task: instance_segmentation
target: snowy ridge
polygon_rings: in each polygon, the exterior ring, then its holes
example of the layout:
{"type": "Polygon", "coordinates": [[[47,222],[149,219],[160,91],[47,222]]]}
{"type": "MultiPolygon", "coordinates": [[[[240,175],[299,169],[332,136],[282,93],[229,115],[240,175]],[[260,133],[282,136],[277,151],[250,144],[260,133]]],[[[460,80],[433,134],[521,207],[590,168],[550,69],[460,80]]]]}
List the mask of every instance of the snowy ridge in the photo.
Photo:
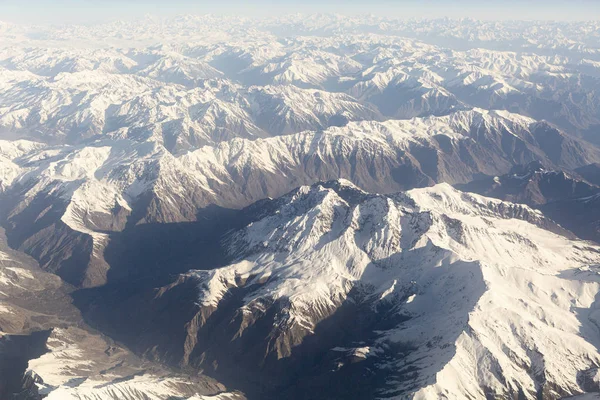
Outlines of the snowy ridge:
{"type": "Polygon", "coordinates": [[[588,37],[594,27],[586,23],[524,26],[520,23],[492,25],[477,21],[423,21],[419,23],[393,20],[348,19],[335,16],[303,17],[293,16],[288,19],[262,20],[186,16],[167,21],[152,19],[91,27],[66,27],[60,28],[16,27],[0,32],[6,44],[0,50],[0,127],[21,135],[73,143],[99,135],[119,135],[117,127],[132,129],[131,137],[163,136],[170,151],[179,152],[227,139],[227,120],[220,126],[206,126],[193,110],[207,106],[209,87],[223,82],[237,93],[236,98],[215,96],[227,103],[232,110],[243,109],[245,125],[257,125],[269,136],[306,129],[317,129],[339,124],[339,115],[355,120],[441,115],[458,110],[479,107],[486,109],[508,109],[540,120],[546,119],[573,133],[586,135],[588,129],[600,123],[600,110],[597,103],[599,50],[593,39],[588,37]],[[155,109],[128,118],[137,126],[110,117],[128,115],[126,105],[150,94],[160,99],[155,109]],[[13,46],[12,29],[40,30],[45,41],[62,40],[54,46],[46,46],[42,40],[13,46]],[[255,101],[273,106],[266,114],[252,115],[246,107],[255,101]],[[532,37],[519,44],[513,35],[520,29],[532,37]],[[577,37],[569,45],[547,44],[567,36],[577,37]],[[448,38],[455,38],[460,49],[446,50],[448,38]],[[327,92],[318,97],[311,96],[305,89],[316,89],[327,92]],[[310,116],[313,102],[325,112],[310,116]],[[476,39],[478,30],[490,31],[485,39],[476,39]],[[505,51],[502,40],[513,40],[505,51]]]}
{"type": "Polygon", "coordinates": [[[369,195],[344,182],[302,187],[270,205],[265,216],[229,237],[226,242],[239,261],[221,269],[189,273],[198,279],[200,304],[205,318],[222,303],[232,288],[244,288],[243,306],[236,311],[240,315],[238,336],[275,311],[270,349],[280,358],[289,357],[298,338],[313,334],[320,321],[326,320],[349,298],[378,309],[378,303],[389,304],[388,312],[404,315],[407,321],[377,332],[366,350],[355,349],[360,359],[376,358],[375,367],[390,372],[388,381],[378,389],[378,397],[436,399],[443,395],[458,399],[511,396],[517,393],[532,400],[540,393],[553,398],[581,393],[580,376],[600,366],[600,354],[597,347],[596,296],[600,290],[597,267],[600,257],[600,249],[588,243],[573,241],[544,229],[553,225],[538,212],[522,206],[460,192],[444,184],[391,196],[369,195]],[[400,356],[391,349],[407,348],[400,356]]]}
{"type": "MultiPolygon", "coordinates": [[[[110,232],[122,231],[128,225],[150,222],[179,222],[195,220],[198,210],[213,204],[229,208],[240,208],[266,197],[277,197],[299,185],[340,178],[348,179],[367,190],[387,193],[442,181],[457,183],[470,181],[478,174],[496,175],[508,171],[515,160],[526,162],[539,159],[550,165],[573,167],[600,160],[600,150],[587,146],[549,125],[509,112],[477,109],[454,112],[445,116],[433,116],[402,120],[345,122],[344,126],[334,126],[321,131],[308,130],[271,137],[260,137],[263,131],[255,125],[246,125],[242,110],[232,111],[219,100],[196,112],[204,115],[205,122],[227,119],[229,139],[177,155],[167,150],[162,137],[128,138],[128,134],[77,145],[44,145],[26,141],[4,142],[2,186],[8,200],[5,206],[5,218],[14,221],[24,217],[29,225],[41,221],[50,209],[70,230],[91,238],[91,262],[98,261],[96,269],[72,281],[95,285],[101,283],[109,267],[102,256],[110,232]],[[549,150],[546,141],[556,137],[560,139],[562,148],[549,150]]],[[[288,115],[277,120],[299,129],[299,124],[319,123],[313,113],[301,114],[287,106],[269,105],[257,107],[263,111],[269,107],[288,115]]],[[[34,242],[24,246],[41,247],[55,246],[50,241],[36,238],[34,242]]],[[[57,271],[62,255],[43,263],[57,271]]],[[[320,91],[303,90],[313,96],[328,98],[329,94],[320,91]]],[[[148,111],[146,101],[155,102],[151,95],[135,108],[148,111]]],[[[284,88],[269,91],[296,93],[297,89],[284,88]]],[[[334,110],[316,108],[317,114],[326,115],[334,110]]],[[[185,118],[177,129],[185,129],[185,118]]]]}

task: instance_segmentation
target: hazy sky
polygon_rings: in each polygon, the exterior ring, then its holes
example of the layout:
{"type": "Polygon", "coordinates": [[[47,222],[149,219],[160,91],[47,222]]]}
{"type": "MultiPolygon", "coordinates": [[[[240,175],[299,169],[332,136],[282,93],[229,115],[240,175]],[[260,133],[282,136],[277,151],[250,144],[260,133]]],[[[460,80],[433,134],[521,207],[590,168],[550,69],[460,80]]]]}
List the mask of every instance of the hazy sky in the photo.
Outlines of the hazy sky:
{"type": "Polygon", "coordinates": [[[16,22],[51,23],[82,23],[86,24],[119,19],[125,19],[148,14],[167,16],[186,13],[203,14],[207,13],[248,15],[255,16],[301,12],[334,12],[350,14],[370,13],[398,17],[450,17],[454,18],[467,17],[486,19],[558,19],[562,20],[593,19],[600,19],[600,0],[504,0],[454,0],[450,1],[434,0],[377,0],[365,1],[351,0],[347,1],[335,0],[280,1],[262,0],[252,2],[235,0],[77,0],[0,0],[0,20],[16,22]]]}

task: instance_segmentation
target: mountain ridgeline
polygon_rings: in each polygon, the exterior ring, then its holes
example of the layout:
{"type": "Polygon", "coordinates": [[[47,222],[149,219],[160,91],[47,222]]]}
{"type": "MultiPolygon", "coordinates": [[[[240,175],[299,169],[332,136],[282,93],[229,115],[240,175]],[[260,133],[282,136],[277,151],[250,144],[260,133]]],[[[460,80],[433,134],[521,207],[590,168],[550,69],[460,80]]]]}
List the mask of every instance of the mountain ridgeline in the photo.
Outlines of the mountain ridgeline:
{"type": "Polygon", "coordinates": [[[30,26],[0,22],[0,398],[15,400],[173,400],[492,399],[547,400],[596,398],[600,381],[600,138],[600,25],[596,22],[406,20],[369,16],[314,15],[248,18],[207,15],[152,18],[86,26],[30,26]]]}

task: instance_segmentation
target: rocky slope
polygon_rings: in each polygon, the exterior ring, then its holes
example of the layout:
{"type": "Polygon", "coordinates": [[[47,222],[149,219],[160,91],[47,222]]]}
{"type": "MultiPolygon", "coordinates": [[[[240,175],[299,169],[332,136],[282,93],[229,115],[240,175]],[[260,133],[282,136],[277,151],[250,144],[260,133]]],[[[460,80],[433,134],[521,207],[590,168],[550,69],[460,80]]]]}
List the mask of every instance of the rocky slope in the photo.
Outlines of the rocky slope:
{"type": "Polygon", "coordinates": [[[470,181],[481,174],[492,175],[504,173],[514,164],[538,160],[564,168],[574,168],[600,159],[599,150],[569,136],[550,125],[505,112],[477,110],[457,111],[447,116],[380,122],[357,122],[321,131],[313,131],[255,140],[238,138],[176,156],[159,143],[152,140],[143,142],[127,139],[106,139],[83,145],[44,145],[28,141],[3,141],[2,146],[7,169],[0,213],[11,245],[35,257],[45,269],[78,286],[95,286],[106,282],[109,266],[103,256],[112,235],[140,223],[178,223],[196,220],[198,211],[212,205],[236,209],[263,198],[279,196],[299,185],[330,179],[345,178],[370,191],[385,193],[442,182],[458,183],[470,181]]]}
{"type": "Polygon", "coordinates": [[[598,200],[600,188],[596,185],[589,182],[594,182],[595,163],[575,170],[581,173],[583,177],[575,173],[569,173],[559,170],[547,169],[540,162],[535,162],[528,165],[514,167],[509,174],[474,181],[468,184],[456,185],[461,190],[478,193],[490,197],[527,204],[540,210],[546,215],[584,239],[600,241],[600,204],[598,200]]]}
{"type": "Polygon", "coordinates": [[[227,392],[225,387],[214,380],[196,373],[184,374],[142,360],[120,345],[86,325],[69,295],[72,289],[55,275],[42,271],[32,258],[7,246],[3,231],[0,240],[0,398],[10,400],[66,399],[89,400],[146,400],[150,399],[163,400],[169,397],[199,399],[243,400],[243,396],[237,393],[227,392]]]}
{"type": "Polygon", "coordinates": [[[281,198],[257,203],[244,211],[251,223],[222,237],[230,261],[220,268],[198,259],[200,270],[187,272],[165,287],[129,294],[110,293],[107,306],[87,310],[85,316],[150,358],[192,368],[199,368],[243,390],[252,398],[346,398],[351,394],[366,398],[498,398],[555,399],[597,389],[594,379],[599,363],[596,297],[600,289],[596,270],[600,257],[600,249],[590,243],[572,240],[574,236],[532,208],[457,191],[446,184],[392,195],[371,195],[342,180],[298,189],[281,198]],[[110,301],[120,304],[116,312],[110,301]]]}
{"type": "Polygon", "coordinates": [[[596,195],[600,190],[595,184],[591,184],[575,173],[570,173],[545,167],[541,162],[537,161],[524,165],[518,165],[512,168],[508,174],[476,180],[469,183],[456,185],[460,190],[478,193],[483,195],[513,202],[526,204],[532,206],[541,206],[545,204],[561,200],[569,200],[596,195]]]}

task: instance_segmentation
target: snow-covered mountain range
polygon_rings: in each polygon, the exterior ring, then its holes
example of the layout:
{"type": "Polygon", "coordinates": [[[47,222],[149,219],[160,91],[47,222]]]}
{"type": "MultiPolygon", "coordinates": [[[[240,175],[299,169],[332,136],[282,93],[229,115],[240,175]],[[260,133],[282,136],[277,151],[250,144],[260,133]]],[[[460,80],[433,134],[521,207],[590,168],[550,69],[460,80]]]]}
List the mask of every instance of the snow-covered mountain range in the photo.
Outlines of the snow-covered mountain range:
{"type": "Polygon", "coordinates": [[[386,193],[409,188],[426,186],[436,182],[465,183],[481,174],[494,175],[507,172],[513,164],[539,160],[564,168],[574,168],[600,161],[600,150],[548,124],[506,112],[475,109],[442,116],[380,122],[372,121],[351,122],[342,127],[331,127],[322,131],[308,131],[262,139],[237,138],[211,146],[205,146],[178,156],[171,153],[159,142],[151,140],[141,142],[130,139],[103,139],[83,144],[45,145],[24,140],[2,142],[5,165],[3,215],[11,244],[38,258],[44,268],[57,273],[74,285],[93,286],[105,283],[109,266],[101,256],[111,234],[140,223],[168,223],[194,221],[200,209],[213,205],[229,208],[239,208],[266,197],[276,197],[300,185],[338,178],[349,179],[365,189],[386,193]]]}
{"type": "Polygon", "coordinates": [[[597,390],[600,336],[596,319],[598,247],[575,237],[598,240],[600,137],[600,25],[595,22],[488,22],[469,20],[399,20],[374,16],[298,15],[260,19],[206,15],[143,19],[88,26],[26,26],[0,22],[0,225],[7,238],[0,243],[0,350],[8,342],[43,351],[19,358],[30,365],[19,372],[31,397],[95,399],[240,398],[279,398],[494,398],[555,399],[597,390]],[[460,192],[449,185],[498,199],[460,192]]]}
{"type": "Polygon", "coordinates": [[[91,318],[129,338],[131,347],[157,360],[200,368],[261,398],[303,398],[303,394],[312,393],[312,398],[444,398],[557,398],[597,390],[596,372],[600,362],[596,299],[600,289],[598,277],[599,246],[573,239],[573,235],[532,208],[457,191],[447,184],[390,195],[367,194],[345,180],[299,188],[278,199],[260,202],[246,210],[252,223],[223,237],[222,243],[232,262],[215,270],[198,259],[200,269],[183,274],[168,285],[142,296],[117,295],[121,309],[93,310],[91,318]],[[357,379],[361,385],[347,385],[357,379]]]}

